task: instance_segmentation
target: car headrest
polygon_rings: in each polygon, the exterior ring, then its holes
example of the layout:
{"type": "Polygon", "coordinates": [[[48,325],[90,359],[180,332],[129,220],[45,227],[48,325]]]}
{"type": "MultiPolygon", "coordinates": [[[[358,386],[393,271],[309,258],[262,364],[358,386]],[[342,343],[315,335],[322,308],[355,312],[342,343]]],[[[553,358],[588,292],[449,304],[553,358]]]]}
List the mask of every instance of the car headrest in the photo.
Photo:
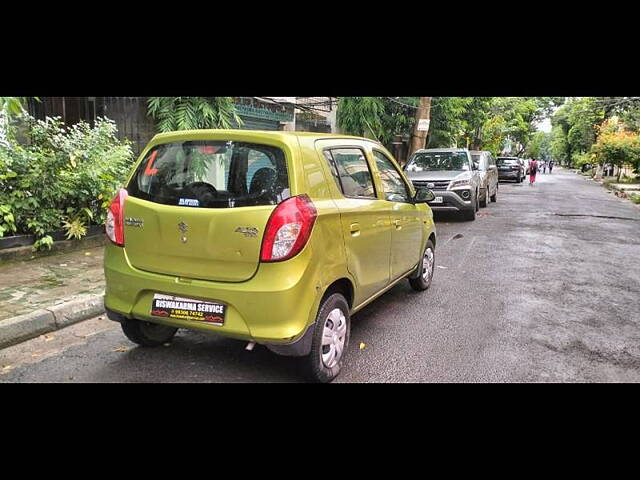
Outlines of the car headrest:
{"type": "Polygon", "coordinates": [[[256,171],[251,181],[249,191],[250,194],[260,194],[261,192],[270,191],[272,190],[276,181],[277,176],[277,172],[272,168],[264,167],[256,171]]]}

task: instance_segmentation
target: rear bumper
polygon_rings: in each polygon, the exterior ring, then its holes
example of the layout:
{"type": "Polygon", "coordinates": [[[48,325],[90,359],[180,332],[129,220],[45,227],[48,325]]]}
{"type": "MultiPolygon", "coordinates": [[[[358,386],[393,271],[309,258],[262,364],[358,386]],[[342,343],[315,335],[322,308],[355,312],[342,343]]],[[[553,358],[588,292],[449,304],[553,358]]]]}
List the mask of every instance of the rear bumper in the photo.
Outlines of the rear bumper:
{"type": "Polygon", "coordinates": [[[516,180],[520,178],[522,176],[520,171],[511,171],[507,172],[499,172],[498,175],[499,180],[516,180]]]}
{"type": "Polygon", "coordinates": [[[317,262],[310,262],[311,249],[309,244],[297,257],[285,262],[261,264],[253,278],[240,284],[189,279],[143,271],[132,266],[127,257],[126,250],[112,245],[107,245],[105,252],[105,309],[124,317],[206,332],[269,345],[291,345],[304,338],[307,327],[314,322],[320,298],[316,293],[320,287],[318,281],[317,262]],[[150,316],[152,297],[157,293],[221,302],[228,306],[224,326],[217,326],[195,321],[171,319],[150,316]]]}
{"type": "Polygon", "coordinates": [[[435,212],[455,212],[471,210],[475,208],[471,201],[471,196],[469,201],[464,200],[454,191],[442,191],[438,190],[433,192],[436,197],[443,197],[443,204],[435,203],[429,203],[430,208],[435,212]]]}

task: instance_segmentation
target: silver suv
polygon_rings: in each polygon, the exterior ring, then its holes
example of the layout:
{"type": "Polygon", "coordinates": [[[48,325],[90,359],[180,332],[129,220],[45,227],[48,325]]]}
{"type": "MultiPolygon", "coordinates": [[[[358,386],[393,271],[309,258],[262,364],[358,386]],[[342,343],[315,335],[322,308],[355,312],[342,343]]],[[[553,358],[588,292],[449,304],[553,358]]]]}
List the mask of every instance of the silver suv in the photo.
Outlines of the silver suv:
{"type": "Polygon", "coordinates": [[[499,185],[498,171],[495,159],[490,151],[471,151],[472,159],[479,169],[480,185],[480,207],[482,208],[486,207],[489,202],[496,202],[499,185]]]}
{"type": "Polygon", "coordinates": [[[473,161],[469,150],[460,148],[447,148],[445,149],[424,149],[416,151],[411,157],[404,168],[406,174],[416,188],[427,188],[433,191],[435,198],[428,203],[433,211],[459,212],[466,220],[475,220],[476,213],[479,209],[480,193],[480,182],[479,173],[473,161]]]}

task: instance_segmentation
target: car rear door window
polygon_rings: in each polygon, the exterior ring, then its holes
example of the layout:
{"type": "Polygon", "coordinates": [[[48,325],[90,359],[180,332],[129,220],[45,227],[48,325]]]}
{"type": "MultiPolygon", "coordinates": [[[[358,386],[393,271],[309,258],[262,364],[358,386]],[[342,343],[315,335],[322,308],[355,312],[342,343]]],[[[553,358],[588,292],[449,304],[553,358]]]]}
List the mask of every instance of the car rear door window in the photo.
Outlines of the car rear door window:
{"type": "Polygon", "coordinates": [[[358,148],[332,148],[324,151],[325,157],[329,163],[330,169],[338,187],[346,197],[357,198],[376,198],[376,194],[370,169],[363,151],[358,148]]]}
{"type": "Polygon", "coordinates": [[[400,202],[409,202],[411,197],[407,186],[402,177],[390,159],[388,158],[381,152],[374,150],[373,153],[378,171],[379,171],[383,190],[386,200],[400,202]]]}
{"type": "Polygon", "coordinates": [[[154,147],[149,151],[137,169],[127,187],[128,193],[135,197],[161,204],[207,208],[231,208],[236,207],[277,204],[290,196],[288,174],[284,152],[276,147],[242,142],[198,140],[162,144],[154,147]]]}

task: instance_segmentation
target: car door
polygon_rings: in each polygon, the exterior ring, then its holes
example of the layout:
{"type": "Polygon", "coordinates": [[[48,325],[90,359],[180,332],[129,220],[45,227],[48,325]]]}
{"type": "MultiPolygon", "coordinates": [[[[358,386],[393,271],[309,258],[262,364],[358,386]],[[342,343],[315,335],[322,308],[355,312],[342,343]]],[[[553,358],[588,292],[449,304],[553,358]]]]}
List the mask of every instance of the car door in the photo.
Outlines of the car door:
{"type": "Polygon", "coordinates": [[[493,195],[496,193],[498,180],[498,175],[494,157],[491,153],[487,153],[485,161],[486,161],[486,168],[488,180],[487,181],[489,195],[493,195]]]}
{"type": "Polygon", "coordinates": [[[372,152],[381,185],[382,194],[389,210],[389,215],[392,227],[392,240],[390,262],[390,276],[392,281],[403,275],[416,266],[422,254],[421,250],[423,243],[423,222],[426,212],[417,208],[412,199],[412,191],[391,159],[383,151],[373,148],[372,152]]]}
{"type": "Polygon", "coordinates": [[[390,258],[392,235],[387,202],[379,199],[373,179],[372,169],[364,145],[337,143],[329,141],[319,141],[316,146],[327,163],[333,183],[330,187],[341,217],[342,232],[346,253],[348,270],[353,277],[356,284],[354,306],[358,305],[388,285],[390,272],[390,258]]]}

